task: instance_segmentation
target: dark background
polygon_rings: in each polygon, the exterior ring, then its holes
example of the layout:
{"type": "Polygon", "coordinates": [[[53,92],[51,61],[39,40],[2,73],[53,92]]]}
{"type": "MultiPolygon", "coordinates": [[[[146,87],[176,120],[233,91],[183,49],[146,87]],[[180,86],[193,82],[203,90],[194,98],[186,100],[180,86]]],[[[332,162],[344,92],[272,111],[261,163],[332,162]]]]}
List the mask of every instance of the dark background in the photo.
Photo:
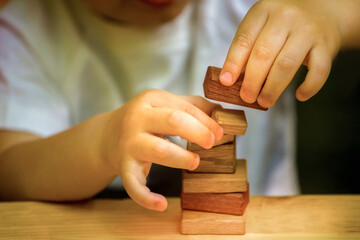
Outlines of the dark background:
{"type": "MultiPolygon", "coordinates": [[[[297,161],[302,193],[360,193],[360,79],[360,51],[351,51],[341,52],[334,61],[331,73],[325,85],[319,93],[309,100],[305,102],[297,102],[298,122],[297,130],[298,135],[297,161]]],[[[306,72],[305,67],[297,73],[297,78],[304,79],[306,72]]]]}

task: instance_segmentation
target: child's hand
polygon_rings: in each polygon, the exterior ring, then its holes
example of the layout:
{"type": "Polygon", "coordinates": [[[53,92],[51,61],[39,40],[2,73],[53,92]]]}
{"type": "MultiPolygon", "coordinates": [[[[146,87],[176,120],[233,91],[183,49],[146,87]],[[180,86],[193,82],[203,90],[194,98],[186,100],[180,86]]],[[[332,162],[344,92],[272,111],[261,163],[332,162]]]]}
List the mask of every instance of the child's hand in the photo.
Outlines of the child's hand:
{"type": "Polygon", "coordinates": [[[223,134],[222,128],[209,116],[216,105],[211,103],[200,97],[194,96],[178,96],[162,90],[149,90],[140,94],[122,107],[111,114],[110,121],[107,129],[106,154],[106,158],[111,165],[122,178],[124,187],[131,198],[144,207],[161,211],[166,209],[167,202],[164,196],[151,192],[146,186],[146,178],[148,174],[152,163],[155,163],[170,167],[193,170],[199,165],[199,156],[163,139],[163,135],[179,136],[206,148],[212,147],[215,141],[220,139],[223,134]]]}
{"type": "Polygon", "coordinates": [[[245,77],[239,94],[244,101],[251,103],[257,101],[262,107],[271,107],[288,85],[301,65],[306,64],[309,71],[304,81],[296,92],[297,99],[301,101],[307,100],[317,93],[325,83],[330,72],[332,61],[340,48],[341,34],[336,12],[337,8],[336,1],[324,0],[263,0],[254,5],[249,11],[238,29],[230,48],[220,76],[223,85],[232,85],[245,68],[245,77]]]}

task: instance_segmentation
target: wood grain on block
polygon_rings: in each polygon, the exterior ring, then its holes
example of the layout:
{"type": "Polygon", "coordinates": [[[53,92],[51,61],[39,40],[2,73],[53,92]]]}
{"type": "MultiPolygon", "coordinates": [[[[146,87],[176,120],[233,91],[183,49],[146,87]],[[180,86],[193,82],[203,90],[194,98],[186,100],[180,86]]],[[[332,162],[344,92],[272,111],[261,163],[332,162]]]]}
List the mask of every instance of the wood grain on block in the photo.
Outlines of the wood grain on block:
{"type": "Polygon", "coordinates": [[[223,193],[242,192],[246,192],[248,188],[247,179],[247,165],[245,159],[238,159],[236,163],[236,169],[234,174],[218,173],[193,173],[183,170],[182,175],[182,193],[223,193]]]}
{"type": "Polygon", "coordinates": [[[200,162],[198,168],[190,172],[196,172],[219,173],[234,173],[236,164],[236,154],[235,150],[236,144],[235,142],[225,144],[216,146],[209,149],[205,149],[194,143],[188,142],[187,148],[188,150],[198,154],[200,158],[200,162]]]}
{"type": "Polygon", "coordinates": [[[180,230],[182,234],[207,235],[215,234],[218,235],[240,235],[245,234],[245,217],[243,216],[214,213],[195,211],[186,210],[182,210],[182,217],[181,221],[180,230]]]}
{"type": "Polygon", "coordinates": [[[191,210],[219,213],[237,215],[243,215],[244,212],[249,201],[249,186],[248,191],[244,192],[234,193],[181,193],[181,205],[182,209],[191,210]]]}
{"type": "Polygon", "coordinates": [[[225,86],[221,84],[219,76],[222,68],[220,68],[209,66],[207,71],[203,85],[205,97],[214,100],[243,106],[256,109],[263,110],[267,110],[267,108],[261,107],[257,102],[253,103],[248,103],[242,100],[240,96],[240,90],[244,76],[242,73],[233,86],[225,86]]]}
{"type": "Polygon", "coordinates": [[[212,117],[218,124],[222,126],[224,133],[224,134],[239,135],[245,135],[245,134],[247,127],[247,122],[245,114],[246,113],[242,110],[225,109],[221,108],[215,108],[212,113],[212,117]]]}
{"type": "Polygon", "coordinates": [[[235,135],[224,134],[222,138],[214,143],[214,146],[220,145],[228,143],[231,143],[235,141],[235,135]]]}

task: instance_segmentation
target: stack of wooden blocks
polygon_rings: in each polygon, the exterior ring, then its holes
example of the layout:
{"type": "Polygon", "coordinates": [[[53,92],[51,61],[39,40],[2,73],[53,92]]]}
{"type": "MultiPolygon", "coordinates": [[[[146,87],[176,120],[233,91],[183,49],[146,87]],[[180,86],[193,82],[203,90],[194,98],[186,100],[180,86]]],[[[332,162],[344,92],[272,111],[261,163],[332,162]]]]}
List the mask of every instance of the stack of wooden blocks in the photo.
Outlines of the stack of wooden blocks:
{"type": "MultiPolygon", "coordinates": [[[[246,207],[249,201],[249,185],[247,179],[247,164],[245,159],[236,159],[236,140],[235,135],[244,135],[247,128],[247,123],[244,111],[218,108],[212,112],[212,118],[220,124],[224,131],[224,137],[210,149],[204,149],[197,145],[189,142],[187,148],[188,150],[198,154],[200,157],[200,163],[198,168],[192,171],[183,171],[182,180],[181,205],[182,209],[181,230],[181,234],[245,234],[245,219],[243,215],[246,207]]],[[[242,79],[242,75],[232,87],[226,87],[221,84],[219,80],[220,68],[209,67],[204,82],[204,91],[206,97],[214,100],[231,103],[263,110],[266,110],[256,103],[250,104],[243,102],[239,95],[242,79]]]]}

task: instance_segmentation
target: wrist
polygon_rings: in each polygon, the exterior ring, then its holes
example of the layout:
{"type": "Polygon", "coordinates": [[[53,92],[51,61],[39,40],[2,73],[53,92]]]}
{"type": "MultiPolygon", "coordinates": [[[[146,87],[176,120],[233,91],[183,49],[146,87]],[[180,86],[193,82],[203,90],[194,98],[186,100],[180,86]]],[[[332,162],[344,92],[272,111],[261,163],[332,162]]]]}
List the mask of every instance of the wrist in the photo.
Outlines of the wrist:
{"type": "Polygon", "coordinates": [[[118,110],[108,111],[97,116],[98,118],[94,123],[98,126],[102,126],[98,130],[98,134],[97,149],[99,149],[99,159],[101,163],[107,172],[114,176],[118,176],[120,171],[118,162],[120,161],[118,154],[120,146],[119,145],[119,137],[118,133],[120,130],[117,126],[116,118],[118,110]]]}
{"type": "Polygon", "coordinates": [[[85,142],[89,149],[85,150],[93,156],[89,156],[89,159],[93,159],[95,166],[102,172],[110,177],[116,177],[117,173],[112,163],[112,159],[113,152],[109,148],[111,141],[111,124],[112,112],[106,112],[99,114],[84,122],[84,126],[82,129],[86,133],[82,135],[85,136],[84,142],[85,142]]]}

